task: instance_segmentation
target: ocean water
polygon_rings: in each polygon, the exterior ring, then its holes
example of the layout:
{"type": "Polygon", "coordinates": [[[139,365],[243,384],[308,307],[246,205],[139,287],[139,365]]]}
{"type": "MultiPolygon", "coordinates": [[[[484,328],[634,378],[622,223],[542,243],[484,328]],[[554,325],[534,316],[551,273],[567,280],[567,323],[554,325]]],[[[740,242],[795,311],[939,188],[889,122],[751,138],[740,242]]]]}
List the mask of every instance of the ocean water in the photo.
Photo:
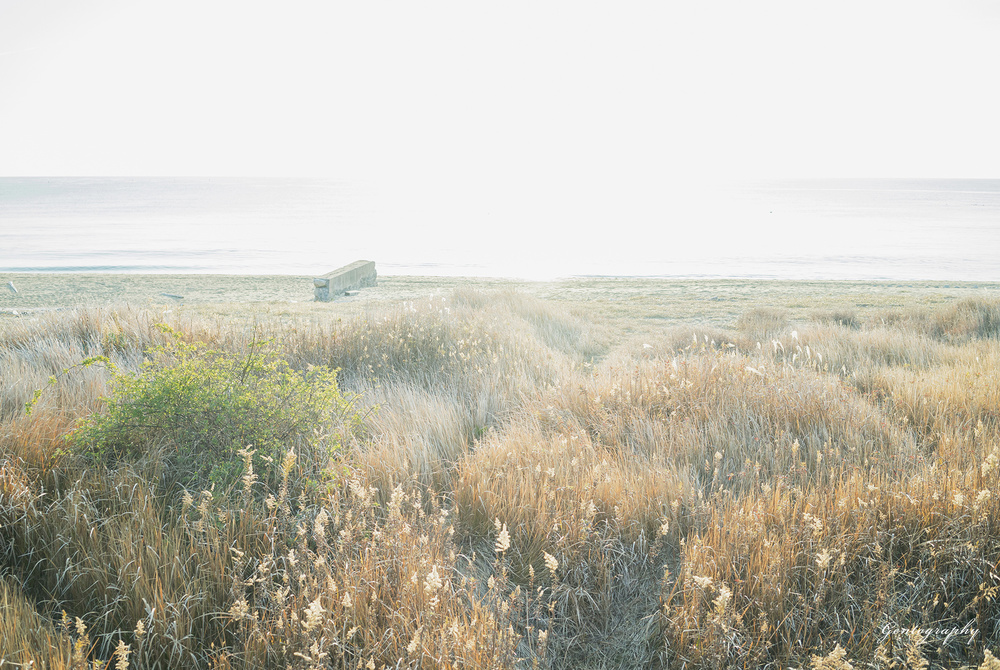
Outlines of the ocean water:
{"type": "Polygon", "coordinates": [[[505,208],[501,220],[487,212],[478,221],[475,203],[460,211],[423,206],[409,211],[404,197],[385,208],[379,191],[330,180],[178,178],[0,178],[0,272],[56,272],[320,274],[360,258],[375,260],[381,274],[518,277],[533,279],[581,276],[741,277],[795,279],[855,279],[1000,281],[1000,180],[830,180],[763,182],[655,189],[627,206],[599,208],[589,215],[586,200],[561,212],[556,201],[505,208]]]}

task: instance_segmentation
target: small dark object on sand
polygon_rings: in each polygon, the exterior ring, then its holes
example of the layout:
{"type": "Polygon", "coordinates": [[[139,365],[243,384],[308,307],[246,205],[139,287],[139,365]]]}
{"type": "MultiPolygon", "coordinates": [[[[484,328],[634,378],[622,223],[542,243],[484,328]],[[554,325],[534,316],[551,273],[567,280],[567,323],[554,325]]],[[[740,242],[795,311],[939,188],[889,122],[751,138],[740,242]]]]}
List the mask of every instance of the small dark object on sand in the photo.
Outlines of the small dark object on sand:
{"type": "Polygon", "coordinates": [[[167,293],[161,293],[162,296],[170,298],[177,300],[183,300],[183,296],[167,293]]]}

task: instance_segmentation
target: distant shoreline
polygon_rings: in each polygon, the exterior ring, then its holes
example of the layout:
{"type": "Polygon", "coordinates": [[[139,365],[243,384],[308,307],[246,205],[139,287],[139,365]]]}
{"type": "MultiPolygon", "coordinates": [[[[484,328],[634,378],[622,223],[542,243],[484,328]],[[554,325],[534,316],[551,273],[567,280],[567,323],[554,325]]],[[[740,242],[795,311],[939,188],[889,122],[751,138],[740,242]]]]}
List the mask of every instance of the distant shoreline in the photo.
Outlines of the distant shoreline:
{"type": "MultiPolygon", "coordinates": [[[[676,274],[576,274],[541,279],[519,276],[499,275],[398,273],[386,272],[379,269],[379,278],[427,280],[449,282],[453,281],[547,283],[598,280],[681,281],[747,281],[801,283],[862,283],[885,284],[956,285],[976,285],[1000,287],[1000,279],[943,279],[880,277],[807,277],[793,278],[771,275],[676,274]]],[[[67,276],[103,276],[148,278],[157,277],[271,278],[300,279],[310,279],[323,273],[241,273],[208,271],[196,272],[187,270],[167,271],[135,271],[122,268],[103,269],[82,268],[52,269],[36,269],[21,268],[6,270],[0,269],[0,276],[8,278],[42,276],[62,277],[67,276]]]]}

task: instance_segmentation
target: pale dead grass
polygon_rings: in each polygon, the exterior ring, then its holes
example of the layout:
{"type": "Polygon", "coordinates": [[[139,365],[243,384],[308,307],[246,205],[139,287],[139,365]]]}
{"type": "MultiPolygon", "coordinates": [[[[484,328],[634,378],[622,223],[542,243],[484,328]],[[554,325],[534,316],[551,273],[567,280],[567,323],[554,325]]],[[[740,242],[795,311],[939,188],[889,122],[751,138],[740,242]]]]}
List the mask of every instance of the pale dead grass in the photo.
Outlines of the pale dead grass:
{"type": "Polygon", "coordinates": [[[0,600],[0,660],[51,668],[85,668],[129,654],[129,668],[350,667],[788,667],[851,662],[855,667],[976,666],[998,645],[1000,420],[996,303],[982,300],[927,311],[799,320],[796,311],[754,312],[731,328],[701,324],[627,330],[526,294],[461,290],[453,294],[361,309],[339,320],[302,312],[231,320],[191,313],[102,307],[5,322],[0,330],[0,600]],[[255,339],[270,339],[293,366],[328,365],[341,369],[340,384],[357,393],[362,425],[323,471],[299,462],[291,451],[230,490],[180,491],[157,452],[105,466],[87,459],[63,439],[81,415],[101,410],[108,372],[99,366],[72,368],[87,356],[109,356],[120,369],[134,369],[163,336],[153,324],[165,319],[191,339],[243,353],[255,339]],[[888,624],[926,628],[974,627],[978,634],[890,642],[880,631],[888,624]],[[47,387],[29,417],[21,409],[39,387],[47,387]]]}

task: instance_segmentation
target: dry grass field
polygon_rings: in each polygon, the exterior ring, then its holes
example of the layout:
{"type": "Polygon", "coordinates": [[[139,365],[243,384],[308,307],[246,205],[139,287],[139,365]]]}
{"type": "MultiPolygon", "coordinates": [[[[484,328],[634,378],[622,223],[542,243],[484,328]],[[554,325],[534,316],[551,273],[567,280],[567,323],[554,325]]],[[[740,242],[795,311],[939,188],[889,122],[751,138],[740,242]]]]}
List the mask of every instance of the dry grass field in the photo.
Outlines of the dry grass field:
{"type": "Polygon", "coordinates": [[[43,668],[1000,668],[1000,412],[1000,285],[922,283],[694,281],[585,279],[547,283],[389,277],[357,297],[327,304],[312,303],[308,278],[20,275],[0,306],[0,666],[43,668]]]}

